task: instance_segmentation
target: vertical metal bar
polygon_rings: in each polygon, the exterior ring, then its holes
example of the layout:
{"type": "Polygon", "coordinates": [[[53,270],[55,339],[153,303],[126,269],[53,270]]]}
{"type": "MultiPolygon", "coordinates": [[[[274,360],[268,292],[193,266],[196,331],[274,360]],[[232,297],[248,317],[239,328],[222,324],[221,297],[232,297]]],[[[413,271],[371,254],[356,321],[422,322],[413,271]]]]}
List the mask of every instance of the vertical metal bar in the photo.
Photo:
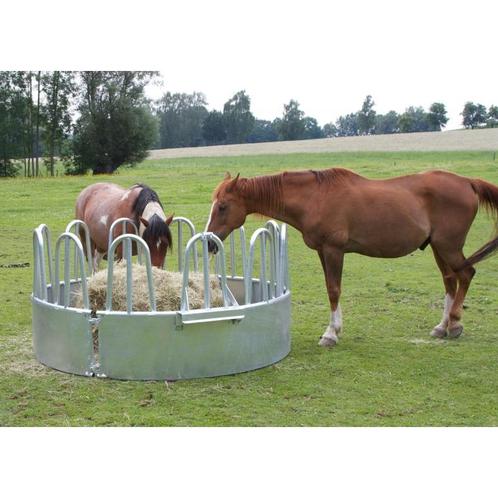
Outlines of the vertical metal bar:
{"type": "Polygon", "coordinates": [[[243,226],[242,225],[239,229],[240,242],[241,248],[242,272],[242,275],[245,277],[247,265],[246,254],[246,243],[245,230],[243,226]]]}
{"type": "Polygon", "coordinates": [[[224,305],[226,308],[229,304],[228,299],[228,290],[226,274],[226,268],[224,247],[222,242],[215,234],[209,234],[209,239],[215,242],[218,248],[219,262],[219,270],[220,284],[221,286],[224,305]]]}
{"type": "Polygon", "coordinates": [[[247,266],[247,270],[245,273],[244,284],[245,282],[245,304],[251,304],[252,300],[252,273],[254,262],[254,257],[255,243],[254,243],[256,239],[253,234],[251,238],[249,250],[249,262],[247,266]]]}
{"type": "Polygon", "coordinates": [[[114,255],[115,241],[113,241],[108,249],[108,260],[107,279],[106,302],[106,311],[112,311],[112,304],[113,282],[113,277],[114,255]]]}
{"type": "Polygon", "coordinates": [[[80,276],[81,286],[83,298],[83,305],[85,309],[90,309],[86,275],[85,266],[85,257],[81,248],[75,243],[75,247],[77,248],[79,264],[80,276]]]}
{"type": "Polygon", "coordinates": [[[262,232],[260,243],[260,253],[261,257],[260,266],[260,283],[262,291],[262,298],[264,301],[268,301],[268,286],[266,276],[266,242],[267,238],[265,232],[262,232]]]}
{"type": "Polygon", "coordinates": [[[132,312],[133,298],[132,291],[133,293],[132,284],[132,251],[131,240],[127,237],[123,242],[124,246],[126,262],[127,284],[127,312],[130,313],[132,312]]]}
{"type": "Polygon", "coordinates": [[[236,269],[235,262],[236,264],[235,253],[235,239],[233,230],[230,234],[230,264],[231,276],[234,277],[236,276],[236,269]]]}
{"type": "Polygon", "coordinates": [[[182,262],[183,254],[183,249],[182,251],[183,243],[183,233],[182,226],[181,222],[178,222],[177,226],[178,232],[177,230],[178,245],[177,243],[178,249],[178,271],[181,272],[183,268],[183,260],[182,262]]]}
{"type": "Polygon", "coordinates": [[[279,256],[280,252],[279,248],[280,246],[280,228],[278,224],[273,220],[269,220],[264,227],[268,228],[271,234],[273,243],[272,256],[271,262],[273,263],[274,284],[273,293],[274,297],[282,294],[281,286],[280,269],[280,260],[279,256]]]}
{"type": "Polygon", "coordinates": [[[209,270],[208,244],[208,238],[205,233],[202,238],[203,262],[204,289],[204,307],[209,309],[210,305],[209,270]]]}
{"type": "Polygon", "coordinates": [[[69,244],[69,240],[66,236],[64,239],[64,306],[66,309],[69,305],[70,291],[70,263],[69,244]]]}
{"type": "Polygon", "coordinates": [[[287,243],[287,225],[282,223],[280,238],[280,248],[281,272],[282,284],[283,288],[282,291],[286,292],[290,290],[288,268],[287,243]]]}

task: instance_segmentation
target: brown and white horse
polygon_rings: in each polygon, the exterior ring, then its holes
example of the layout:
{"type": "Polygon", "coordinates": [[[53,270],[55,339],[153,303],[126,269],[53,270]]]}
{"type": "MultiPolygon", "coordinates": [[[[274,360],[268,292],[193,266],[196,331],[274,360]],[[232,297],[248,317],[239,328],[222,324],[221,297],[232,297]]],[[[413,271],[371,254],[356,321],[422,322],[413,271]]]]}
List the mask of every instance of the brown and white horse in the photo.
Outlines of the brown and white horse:
{"type": "Polygon", "coordinates": [[[301,232],[306,245],[318,252],[324,272],[331,310],[330,322],[319,342],[323,347],[336,345],[342,326],[342,320],[339,302],[344,253],[353,252],[373,257],[390,258],[400,257],[430,245],[443,278],[446,293],[442,320],[431,332],[431,336],[457,338],[464,329],[460,322],[464,299],[475,272],[473,265],[498,249],[498,237],[489,242],[467,259],[462,252],[467,234],[481,204],[498,215],[498,187],[480,179],[471,179],[448,172],[434,171],[382,180],[370,180],[346,169],[334,168],[319,171],[285,172],[280,174],[250,178],[231,178],[229,173],[215,191],[207,228],[223,240],[233,230],[243,224],[248,214],[257,213],[286,222],[301,232]]]}
{"type": "MultiPolygon", "coordinates": [[[[172,246],[172,238],[169,226],[174,216],[166,217],[163,210],[162,205],[155,191],[142,184],[138,184],[126,189],[112,183],[96,183],[85,188],[79,195],[76,202],[76,218],[85,222],[89,228],[93,255],[94,253],[94,270],[97,270],[101,260],[107,252],[109,231],[112,224],[116,219],[124,217],[132,219],[139,229],[139,234],[145,241],[149,247],[152,265],[162,268],[164,264],[167,249],[172,246]]],[[[119,223],[114,231],[113,238],[122,234],[122,227],[119,223]]],[[[122,258],[122,245],[117,248],[117,257],[122,258]]],[[[84,233],[80,236],[85,245],[84,233]]],[[[132,232],[131,226],[127,231],[132,232]]]]}

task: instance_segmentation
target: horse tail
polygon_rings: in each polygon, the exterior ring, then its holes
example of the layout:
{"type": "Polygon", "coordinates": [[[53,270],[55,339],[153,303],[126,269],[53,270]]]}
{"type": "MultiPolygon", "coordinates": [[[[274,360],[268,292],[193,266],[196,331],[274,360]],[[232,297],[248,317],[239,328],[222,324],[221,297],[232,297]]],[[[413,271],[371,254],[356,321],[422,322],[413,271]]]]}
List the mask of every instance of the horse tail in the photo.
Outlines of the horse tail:
{"type": "Polygon", "coordinates": [[[484,207],[488,213],[494,217],[497,231],[497,236],[488,242],[466,259],[460,269],[472,266],[477,263],[490,256],[498,250],[498,187],[490,183],[480,179],[472,179],[470,181],[473,189],[478,197],[480,206],[484,207]]]}

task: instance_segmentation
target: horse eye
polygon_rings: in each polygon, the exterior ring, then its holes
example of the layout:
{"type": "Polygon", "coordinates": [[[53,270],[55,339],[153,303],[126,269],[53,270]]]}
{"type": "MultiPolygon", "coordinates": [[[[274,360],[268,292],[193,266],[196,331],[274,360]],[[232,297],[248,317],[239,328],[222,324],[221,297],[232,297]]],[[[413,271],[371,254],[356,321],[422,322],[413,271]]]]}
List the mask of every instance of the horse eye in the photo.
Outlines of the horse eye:
{"type": "Polygon", "coordinates": [[[219,212],[221,212],[221,213],[226,211],[227,209],[227,205],[219,205],[219,212]]]}

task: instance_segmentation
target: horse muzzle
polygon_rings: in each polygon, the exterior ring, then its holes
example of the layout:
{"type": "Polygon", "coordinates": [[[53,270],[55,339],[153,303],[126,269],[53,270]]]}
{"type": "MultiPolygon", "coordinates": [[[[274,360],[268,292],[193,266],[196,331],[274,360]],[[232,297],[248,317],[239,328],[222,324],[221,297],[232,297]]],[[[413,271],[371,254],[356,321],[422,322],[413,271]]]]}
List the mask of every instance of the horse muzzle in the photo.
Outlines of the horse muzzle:
{"type": "Polygon", "coordinates": [[[214,241],[210,240],[208,242],[208,252],[211,253],[216,254],[218,251],[218,247],[216,243],[214,241]]]}

